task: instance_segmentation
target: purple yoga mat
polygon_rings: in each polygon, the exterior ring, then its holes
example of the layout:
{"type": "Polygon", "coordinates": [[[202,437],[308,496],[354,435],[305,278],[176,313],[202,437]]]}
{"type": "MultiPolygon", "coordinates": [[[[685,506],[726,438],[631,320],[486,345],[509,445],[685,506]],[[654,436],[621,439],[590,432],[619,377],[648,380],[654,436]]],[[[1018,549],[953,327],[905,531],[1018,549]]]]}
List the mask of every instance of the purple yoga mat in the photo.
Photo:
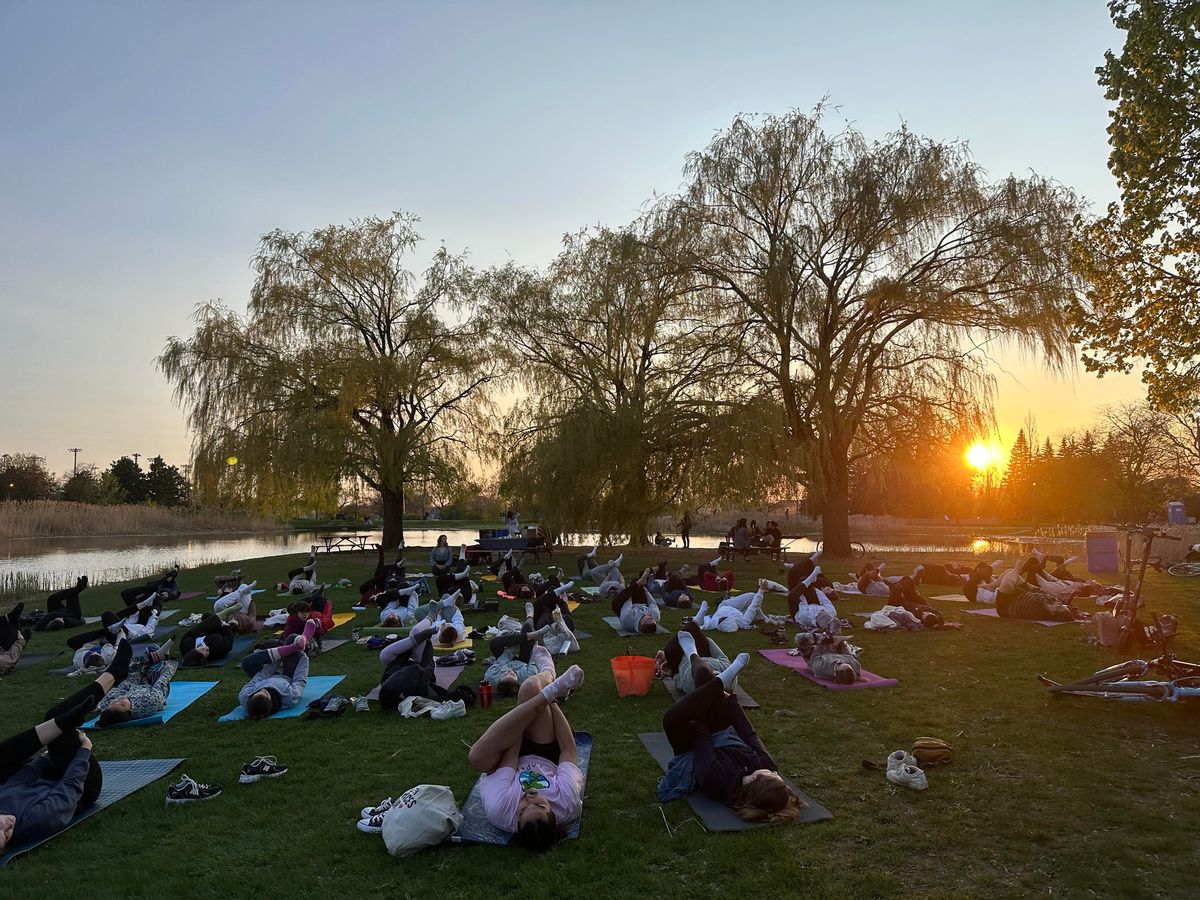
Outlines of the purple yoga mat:
{"type": "MultiPolygon", "coordinates": [[[[443,689],[448,690],[462,673],[466,666],[435,666],[435,683],[443,689]]],[[[379,686],[378,685],[366,696],[370,700],[379,700],[379,686]]]]}
{"type": "MultiPolygon", "coordinates": [[[[1030,622],[1048,627],[1067,624],[1071,624],[1072,620],[1061,621],[1047,620],[1009,619],[1009,621],[1017,621],[1030,622]]],[[[969,614],[980,615],[995,618],[1000,618],[996,609],[992,608],[978,609],[965,610],[969,614]]]]}
{"type": "Polygon", "coordinates": [[[899,684],[898,679],[882,677],[863,669],[859,681],[848,685],[836,683],[817,678],[810,670],[807,661],[801,656],[790,656],[788,649],[760,649],[758,652],[773,663],[792,669],[809,680],[829,690],[840,691],[882,687],[891,687],[899,684]]]}

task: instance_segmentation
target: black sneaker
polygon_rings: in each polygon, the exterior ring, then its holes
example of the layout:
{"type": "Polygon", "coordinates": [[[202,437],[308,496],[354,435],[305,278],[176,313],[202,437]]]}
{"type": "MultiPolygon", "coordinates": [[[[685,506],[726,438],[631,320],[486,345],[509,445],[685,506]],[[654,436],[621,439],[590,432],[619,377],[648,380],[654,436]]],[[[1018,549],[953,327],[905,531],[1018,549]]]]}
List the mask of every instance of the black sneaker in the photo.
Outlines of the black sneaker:
{"type": "Polygon", "coordinates": [[[211,785],[198,783],[187,775],[183,775],[179,782],[170,786],[166,796],[166,805],[179,805],[195,801],[212,799],[221,795],[222,787],[216,784],[211,785]]]}
{"type": "Polygon", "coordinates": [[[286,774],[289,768],[279,764],[274,756],[258,757],[251,762],[243,766],[239,778],[240,783],[247,784],[255,782],[263,778],[275,778],[286,774]]]}

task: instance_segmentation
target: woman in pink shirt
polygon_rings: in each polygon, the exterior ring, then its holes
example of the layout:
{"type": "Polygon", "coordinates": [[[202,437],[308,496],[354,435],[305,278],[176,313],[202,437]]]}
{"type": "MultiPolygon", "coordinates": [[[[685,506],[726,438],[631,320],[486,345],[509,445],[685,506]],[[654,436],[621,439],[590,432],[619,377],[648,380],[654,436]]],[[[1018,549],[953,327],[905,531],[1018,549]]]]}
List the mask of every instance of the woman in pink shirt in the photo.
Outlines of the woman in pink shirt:
{"type": "Polygon", "coordinates": [[[563,829],[581,815],[584,783],[573,732],[556,701],[583,683],[583,670],[573,665],[561,676],[557,676],[552,655],[540,645],[531,650],[530,661],[539,671],[522,682],[516,707],[492,723],[470,749],[468,762],[484,775],[479,786],[486,815],[492,824],[513,834],[517,841],[536,851],[547,849],[557,841],[563,829]]]}

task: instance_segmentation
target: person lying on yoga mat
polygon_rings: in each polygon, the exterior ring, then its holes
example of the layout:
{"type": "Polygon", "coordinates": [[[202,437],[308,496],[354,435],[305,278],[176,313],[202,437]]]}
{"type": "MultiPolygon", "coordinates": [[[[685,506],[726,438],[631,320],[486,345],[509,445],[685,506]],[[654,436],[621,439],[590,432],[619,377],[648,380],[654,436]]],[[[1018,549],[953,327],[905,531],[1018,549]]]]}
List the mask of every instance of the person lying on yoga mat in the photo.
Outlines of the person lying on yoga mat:
{"type": "Polygon", "coordinates": [[[591,551],[578,559],[578,567],[581,576],[600,586],[600,596],[607,596],[622,589],[626,584],[620,570],[620,566],[623,561],[623,554],[605,563],[596,563],[595,559],[598,549],[594,546],[591,551]]]}
{"type": "Polygon", "coordinates": [[[241,568],[236,568],[228,575],[219,575],[214,578],[216,596],[220,597],[237,589],[243,583],[241,568]]]}
{"type": "Polygon", "coordinates": [[[711,630],[731,633],[740,630],[753,628],[760,617],[765,588],[765,580],[760,582],[758,591],[724,596],[710,616],[707,601],[701,602],[693,619],[701,630],[707,631],[711,630]]]}
{"type": "Polygon", "coordinates": [[[968,576],[963,589],[964,595],[969,601],[988,604],[994,604],[1000,579],[994,575],[993,566],[981,561],[973,568],[968,576]]]}
{"type": "Polygon", "coordinates": [[[470,569],[466,553],[466,544],[460,546],[460,554],[453,571],[445,573],[436,577],[435,582],[438,593],[443,596],[453,592],[458,592],[464,601],[464,605],[470,608],[478,607],[478,585],[470,579],[470,569]]]}
{"type": "Polygon", "coordinates": [[[611,609],[618,618],[622,629],[629,632],[656,633],[661,613],[657,604],[646,588],[651,576],[651,570],[647,568],[637,580],[624,587],[611,601],[611,609]]]}
{"type": "MultiPolygon", "coordinates": [[[[1063,601],[1077,597],[1099,596],[1111,593],[1110,589],[1095,581],[1079,581],[1069,578],[1070,573],[1066,568],[1067,560],[1059,561],[1054,574],[1049,574],[1046,570],[1046,563],[1050,558],[1043,555],[1031,554],[1021,566],[1021,571],[1030,586],[1063,601]],[[1066,577],[1060,577],[1059,571],[1063,572],[1066,577]]],[[[1074,561],[1076,557],[1071,557],[1069,561],[1074,561]]]]}
{"type": "Polygon", "coordinates": [[[878,597],[890,597],[890,585],[880,575],[878,567],[875,563],[864,563],[857,575],[856,584],[859,593],[866,595],[878,597]]]}
{"type": "Polygon", "coordinates": [[[795,644],[798,651],[808,662],[810,670],[815,677],[840,684],[852,684],[857,681],[861,673],[861,666],[854,651],[841,634],[819,631],[800,631],[795,638],[795,644]]]}
{"type": "Polygon", "coordinates": [[[241,666],[250,679],[239,692],[238,699],[250,719],[266,718],[283,709],[290,709],[299,701],[307,684],[310,661],[304,651],[319,626],[317,620],[308,620],[302,633],[288,637],[281,646],[248,654],[241,666]]]}
{"type": "MultiPolygon", "coordinates": [[[[152,639],[158,626],[162,600],[159,593],[142,591],[141,598],[122,609],[114,612],[107,611],[101,614],[101,624],[112,634],[123,628],[129,640],[136,642],[152,639]]],[[[133,596],[122,592],[122,599],[133,600],[133,596]]],[[[90,635],[78,635],[74,637],[96,637],[94,633],[90,635]]]]}
{"type": "Polygon", "coordinates": [[[286,592],[296,596],[308,595],[317,589],[317,584],[315,576],[316,552],[316,545],[312,545],[308,559],[302,566],[289,570],[287,574],[288,582],[281,582],[276,585],[278,594],[286,592]]]}
{"type": "Polygon", "coordinates": [[[519,685],[517,706],[493,722],[469,749],[468,762],[481,774],[479,792],[487,819],[492,825],[514,835],[513,841],[534,850],[545,850],[554,845],[565,829],[582,814],[584,776],[578,765],[578,751],[572,730],[557,701],[582,685],[585,673],[577,664],[558,677],[552,655],[542,646],[532,648],[529,661],[538,670],[519,685]]]}
{"type": "Polygon", "coordinates": [[[381,607],[379,619],[381,625],[387,627],[411,626],[414,622],[419,605],[418,600],[419,589],[415,586],[401,586],[399,579],[389,578],[386,589],[382,595],[376,595],[381,607]]]}
{"type": "Polygon", "coordinates": [[[916,589],[916,583],[907,576],[903,576],[897,581],[889,585],[891,591],[889,601],[891,605],[901,607],[914,615],[925,628],[939,628],[946,624],[944,619],[938,611],[926,603],[924,599],[916,589]]]}
{"type": "Polygon", "coordinates": [[[789,617],[804,628],[816,628],[827,631],[830,621],[838,621],[837,611],[829,595],[831,590],[815,586],[822,575],[821,566],[814,566],[808,575],[788,591],[789,617]]]}
{"type": "Polygon", "coordinates": [[[703,563],[698,566],[696,579],[688,579],[689,583],[693,583],[705,591],[725,591],[732,590],[735,582],[735,576],[733,570],[719,571],[717,567],[723,559],[719,556],[708,563],[703,563]]]}
{"type": "MultiPolygon", "coordinates": [[[[240,627],[246,621],[238,612],[239,607],[230,607],[218,615],[205,613],[200,622],[188,629],[180,638],[179,647],[182,667],[196,667],[225,659],[232,649],[240,627]],[[226,618],[236,620],[237,624],[225,621],[226,618]]],[[[253,623],[249,630],[255,629],[253,623]]]]}
{"type": "Polygon", "coordinates": [[[526,602],[526,620],[520,623],[507,616],[502,617],[497,626],[502,632],[489,640],[489,648],[494,658],[484,674],[484,680],[490,683],[499,697],[515,696],[521,684],[539,670],[531,660],[532,652],[539,642],[553,628],[553,621],[539,629],[534,626],[534,605],[526,602]]]}
{"type": "Polygon", "coordinates": [[[88,577],[84,575],[79,577],[73,587],[54,592],[47,598],[45,611],[31,614],[22,624],[26,624],[35,631],[47,631],[78,627],[83,624],[83,615],[81,611],[79,599],[80,593],[88,587],[88,577]]]}
{"type": "Polygon", "coordinates": [[[779,823],[797,821],[804,804],[779,774],[777,765],[762,743],[732,692],[736,677],[750,659],[744,652],[717,675],[700,655],[692,633],[683,630],[676,635],[683,654],[690,660],[696,688],[669,706],[662,718],[663,729],[675,755],[656,789],[660,802],[667,802],[697,791],[730,808],[744,821],[779,823]]]}
{"type": "Polygon", "coordinates": [[[1062,602],[1039,590],[1032,588],[1022,576],[1022,567],[1008,570],[1001,578],[996,593],[996,612],[999,617],[1038,620],[1069,621],[1076,619],[1075,611],[1066,603],[1062,602]]]}
{"type": "Polygon", "coordinates": [[[360,600],[360,605],[369,605],[376,601],[376,597],[385,590],[388,579],[393,577],[400,582],[402,586],[407,586],[405,579],[405,561],[403,557],[403,546],[399,549],[396,562],[392,564],[385,563],[385,552],[382,544],[376,544],[378,556],[376,567],[372,576],[359,586],[360,600]]]}
{"type": "Polygon", "coordinates": [[[126,677],[132,656],[132,644],[122,639],[107,670],[96,679],[46,712],[41,723],[0,743],[0,852],[12,843],[39,840],[54,834],[67,825],[76,814],[92,805],[100,795],[103,779],[99,764],[91,752],[91,741],[79,729],[103,696],[126,677]],[[44,746],[48,752],[44,756],[39,753],[44,746]]]}
{"type": "MultiPolygon", "coordinates": [[[[808,578],[815,568],[822,554],[822,550],[818,550],[791,563],[783,563],[783,567],[787,573],[787,584],[789,591],[801,581],[808,578]]],[[[825,589],[832,587],[832,581],[822,575],[816,581],[812,583],[814,587],[825,589]]]]}
{"type": "MultiPolygon", "coordinates": [[[[656,654],[656,666],[661,676],[672,678],[677,689],[684,694],[689,693],[696,689],[695,676],[696,672],[692,664],[693,654],[685,654],[678,638],[678,633],[669,638],[664,648],[656,654]]],[[[721,673],[732,663],[716,642],[707,637],[693,618],[687,622],[683,630],[692,636],[695,652],[713,674],[721,673]]]]}
{"type": "Polygon", "coordinates": [[[532,599],[536,594],[535,588],[531,585],[519,567],[514,563],[511,549],[493,567],[494,571],[501,583],[501,589],[515,599],[532,599]]]}
{"type": "Polygon", "coordinates": [[[435,547],[431,551],[430,556],[431,570],[434,577],[451,572],[454,559],[454,554],[448,543],[447,535],[443,534],[438,536],[435,547]]]}
{"type": "Polygon", "coordinates": [[[651,593],[661,599],[662,604],[670,608],[690,608],[694,601],[687,579],[690,573],[690,568],[686,563],[677,570],[673,571],[667,571],[667,564],[664,560],[656,569],[653,578],[649,586],[651,593]]]}
{"type": "Polygon", "coordinates": [[[172,679],[179,667],[179,662],[172,658],[172,641],[167,641],[160,646],[153,648],[142,657],[131,662],[127,676],[113,687],[98,703],[100,713],[97,724],[101,728],[139,719],[147,718],[161,713],[166,707],[172,679]]]}
{"type": "Polygon", "coordinates": [[[467,632],[462,613],[456,605],[461,593],[456,590],[431,604],[433,615],[432,623],[436,630],[438,645],[445,647],[452,646],[466,638],[467,632]]]}
{"type": "Polygon", "coordinates": [[[21,628],[19,624],[24,607],[24,603],[19,603],[0,618],[0,676],[7,675],[15,669],[32,634],[31,629],[27,628],[21,628]]]}
{"type": "Polygon", "coordinates": [[[240,633],[249,633],[257,629],[257,609],[253,594],[256,582],[239,585],[236,589],[214,602],[214,613],[231,625],[240,633]]]}

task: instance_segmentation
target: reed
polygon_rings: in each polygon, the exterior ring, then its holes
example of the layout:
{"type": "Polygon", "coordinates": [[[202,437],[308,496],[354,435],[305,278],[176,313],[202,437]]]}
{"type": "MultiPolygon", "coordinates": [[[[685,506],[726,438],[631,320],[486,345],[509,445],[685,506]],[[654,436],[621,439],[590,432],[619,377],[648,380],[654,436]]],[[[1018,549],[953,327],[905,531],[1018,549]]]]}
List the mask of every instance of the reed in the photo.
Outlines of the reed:
{"type": "Polygon", "coordinates": [[[118,505],[102,506],[60,501],[0,502],[0,539],[40,537],[103,536],[211,532],[259,531],[278,530],[281,526],[277,519],[240,512],[216,509],[179,507],[171,508],[146,505],[118,505]]]}

